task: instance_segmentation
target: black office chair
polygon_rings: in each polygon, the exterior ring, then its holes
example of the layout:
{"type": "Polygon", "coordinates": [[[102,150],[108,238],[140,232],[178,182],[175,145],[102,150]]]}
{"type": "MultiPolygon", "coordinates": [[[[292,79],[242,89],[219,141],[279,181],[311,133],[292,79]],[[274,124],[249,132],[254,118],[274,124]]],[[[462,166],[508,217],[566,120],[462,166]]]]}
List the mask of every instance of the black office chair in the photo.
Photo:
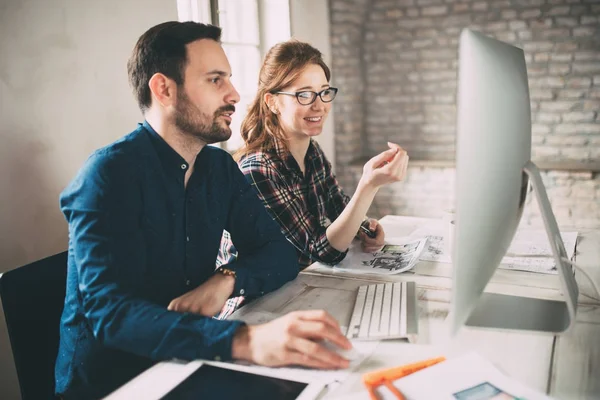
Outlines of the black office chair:
{"type": "Polygon", "coordinates": [[[12,270],[0,275],[0,294],[18,378],[22,400],[45,399],[54,399],[54,366],[58,351],[59,337],[59,325],[65,299],[67,264],[67,251],[55,255],[12,270]]]}

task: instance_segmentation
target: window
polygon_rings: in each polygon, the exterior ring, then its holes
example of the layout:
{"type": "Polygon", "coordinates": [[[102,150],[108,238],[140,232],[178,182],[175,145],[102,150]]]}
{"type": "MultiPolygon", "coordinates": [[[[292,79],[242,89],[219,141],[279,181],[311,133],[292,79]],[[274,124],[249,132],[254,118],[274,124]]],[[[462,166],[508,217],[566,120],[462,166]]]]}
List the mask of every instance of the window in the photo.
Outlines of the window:
{"type": "Polygon", "coordinates": [[[288,0],[178,0],[178,11],[180,21],[190,20],[218,25],[223,28],[222,37],[222,43],[232,68],[232,82],[240,94],[240,101],[236,106],[236,112],[233,117],[231,128],[233,136],[226,142],[221,144],[221,147],[231,152],[236,150],[243,144],[240,133],[241,123],[245,116],[248,107],[255,96],[257,87],[260,68],[265,54],[272,45],[290,38],[290,27],[289,4],[288,0]]]}

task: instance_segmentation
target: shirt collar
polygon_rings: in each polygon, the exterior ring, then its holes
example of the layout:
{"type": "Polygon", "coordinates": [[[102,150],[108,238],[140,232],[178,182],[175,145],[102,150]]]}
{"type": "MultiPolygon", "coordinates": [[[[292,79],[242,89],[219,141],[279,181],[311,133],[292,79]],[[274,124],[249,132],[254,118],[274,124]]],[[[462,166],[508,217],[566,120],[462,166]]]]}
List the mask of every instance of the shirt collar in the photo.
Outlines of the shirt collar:
{"type": "Polygon", "coordinates": [[[154,148],[165,170],[170,174],[178,178],[183,178],[189,166],[185,159],[174,150],[152,127],[146,120],[141,124],[148,133],[154,148]]]}
{"type": "MultiPolygon", "coordinates": [[[[301,175],[302,175],[300,168],[298,164],[294,158],[289,150],[280,142],[275,140],[273,146],[275,154],[280,158],[285,167],[291,171],[294,171],[301,175]]],[[[308,175],[308,171],[312,164],[313,159],[318,156],[315,146],[311,138],[305,158],[305,163],[306,175],[308,175]]]]}

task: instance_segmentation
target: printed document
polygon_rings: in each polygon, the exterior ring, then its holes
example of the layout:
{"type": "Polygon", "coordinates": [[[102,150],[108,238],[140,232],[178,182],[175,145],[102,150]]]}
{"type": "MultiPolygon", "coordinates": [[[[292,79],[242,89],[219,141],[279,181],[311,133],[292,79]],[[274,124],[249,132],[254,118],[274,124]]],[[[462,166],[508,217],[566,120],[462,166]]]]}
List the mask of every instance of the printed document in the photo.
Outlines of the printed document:
{"type": "Polygon", "coordinates": [[[359,243],[354,243],[349,250],[347,256],[338,264],[333,267],[335,269],[352,272],[389,275],[401,273],[412,269],[419,259],[424,249],[427,242],[427,238],[391,238],[386,240],[387,243],[378,251],[373,253],[366,253],[362,251],[359,243]]]}

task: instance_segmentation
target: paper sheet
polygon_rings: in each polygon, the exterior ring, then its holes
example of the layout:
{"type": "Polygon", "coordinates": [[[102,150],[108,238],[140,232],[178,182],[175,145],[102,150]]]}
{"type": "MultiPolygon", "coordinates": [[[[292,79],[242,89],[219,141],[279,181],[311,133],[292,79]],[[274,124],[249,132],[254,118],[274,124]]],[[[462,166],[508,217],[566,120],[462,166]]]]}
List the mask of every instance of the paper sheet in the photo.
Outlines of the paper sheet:
{"type": "Polygon", "coordinates": [[[529,400],[549,400],[550,398],[544,394],[538,392],[505,375],[491,363],[476,353],[472,352],[462,356],[454,358],[415,373],[393,383],[410,399],[471,400],[485,400],[489,399],[502,400],[525,398],[529,400]],[[431,381],[437,384],[431,385],[431,381]]]}
{"type": "MultiPolygon", "coordinates": [[[[556,264],[552,254],[550,246],[546,232],[541,230],[525,230],[517,232],[505,256],[498,268],[519,270],[549,274],[557,274],[556,264]]],[[[444,234],[441,228],[432,226],[417,229],[411,233],[410,237],[427,238],[427,243],[423,252],[420,257],[420,260],[438,262],[451,263],[450,256],[444,252],[444,234]]],[[[561,236],[563,240],[569,259],[573,258],[575,252],[577,236],[577,232],[561,232],[561,236]]]]}
{"type": "MultiPolygon", "coordinates": [[[[552,400],[548,396],[526,386],[504,374],[491,363],[476,353],[472,352],[435,365],[412,374],[404,378],[394,381],[393,385],[397,387],[408,400],[512,400],[522,399],[533,400],[552,400]]],[[[398,400],[387,388],[381,387],[376,390],[381,400],[398,400]]],[[[367,390],[347,398],[352,399],[368,398],[367,390]]]]}
{"type": "Polygon", "coordinates": [[[401,273],[413,268],[418,261],[421,254],[425,248],[427,240],[424,238],[391,238],[386,240],[386,243],[379,252],[371,253],[366,253],[361,250],[359,243],[353,243],[344,260],[343,260],[333,268],[335,269],[352,272],[363,273],[389,275],[401,273]]]}

